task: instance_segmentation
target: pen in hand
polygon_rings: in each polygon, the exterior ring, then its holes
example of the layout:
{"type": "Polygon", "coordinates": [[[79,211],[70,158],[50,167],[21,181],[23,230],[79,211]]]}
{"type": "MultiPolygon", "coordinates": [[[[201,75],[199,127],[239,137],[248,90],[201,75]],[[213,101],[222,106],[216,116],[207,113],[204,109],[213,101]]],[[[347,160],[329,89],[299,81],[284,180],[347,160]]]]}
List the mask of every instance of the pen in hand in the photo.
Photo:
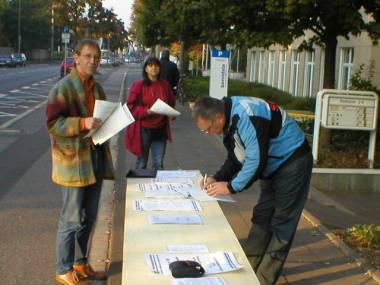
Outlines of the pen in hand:
{"type": "Polygon", "coordinates": [[[203,185],[203,189],[207,188],[206,187],[207,175],[206,173],[204,176],[203,185]]]}

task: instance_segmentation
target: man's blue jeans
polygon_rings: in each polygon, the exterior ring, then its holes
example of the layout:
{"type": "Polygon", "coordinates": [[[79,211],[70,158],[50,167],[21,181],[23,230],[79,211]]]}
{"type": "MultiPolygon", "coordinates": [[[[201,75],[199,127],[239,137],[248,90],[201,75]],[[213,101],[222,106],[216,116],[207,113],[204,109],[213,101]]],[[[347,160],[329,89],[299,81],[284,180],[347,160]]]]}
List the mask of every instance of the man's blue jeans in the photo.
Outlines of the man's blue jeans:
{"type": "Polygon", "coordinates": [[[313,161],[311,152],[283,166],[269,179],[260,181],[261,191],[258,203],[253,209],[252,226],[247,239],[242,245],[245,252],[251,259],[252,265],[261,285],[275,284],[280,275],[292,243],[307,197],[311,175],[312,165],[313,161]]]}
{"type": "Polygon", "coordinates": [[[104,157],[103,150],[92,150],[92,161],[97,181],[96,183],[85,187],[68,187],[62,186],[61,188],[63,199],[63,205],[58,226],[56,246],[56,274],[64,274],[71,271],[74,263],[82,264],[87,263],[87,252],[88,242],[92,231],[92,227],[96,220],[104,170],[104,157]]]}
{"type": "Polygon", "coordinates": [[[166,148],[166,133],[161,135],[153,135],[151,129],[142,128],[141,132],[143,148],[143,156],[137,157],[135,165],[135,169],[146,169],[149,156],[149,153],[151,150],[152,168],[159,170],[163,169],[163,162],[165,154],[166,148]]]}

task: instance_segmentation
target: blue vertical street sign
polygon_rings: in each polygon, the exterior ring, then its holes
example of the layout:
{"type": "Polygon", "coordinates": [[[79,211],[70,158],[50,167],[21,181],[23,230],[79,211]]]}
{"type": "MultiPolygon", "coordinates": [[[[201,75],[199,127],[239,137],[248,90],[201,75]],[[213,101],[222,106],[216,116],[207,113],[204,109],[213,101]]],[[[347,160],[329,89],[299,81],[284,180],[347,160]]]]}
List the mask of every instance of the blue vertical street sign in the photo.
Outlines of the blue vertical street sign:
{"type": "Polygon", "coordinates": [[[217,50],[213,49],[211,55],[210,79],[210,83],[209,96],[211,97],[220,99],[227,96],[228,87],[228,83],[229,63],[230,52],[226,50],[217,50]]]}

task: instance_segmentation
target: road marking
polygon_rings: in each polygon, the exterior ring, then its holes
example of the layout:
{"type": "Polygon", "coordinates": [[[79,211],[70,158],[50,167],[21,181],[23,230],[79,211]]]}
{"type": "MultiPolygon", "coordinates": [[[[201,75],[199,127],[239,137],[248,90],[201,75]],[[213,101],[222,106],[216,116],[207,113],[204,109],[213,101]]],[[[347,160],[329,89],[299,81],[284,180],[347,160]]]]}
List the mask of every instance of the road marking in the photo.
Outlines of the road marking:
{"type": "MultiPolygon", "coordinates": [[[[3,112],[0,112],[0,117],[15,117],[18,115],[15,114],[3,112]]],[[[1,129],[1,125],[0,127],[1,129]]]]}
{"type": "Polygon", "coordinates": [[[8,91],[12,93],[20,92],[20,90],[16,89],[14,90],[8,91]]]}
{"type": "Polygon", "coordinates": [[[36,83],[33,83],[32,86],[38,86],[40,84],[36,83]]]}
{"type": "Polygon", "coordinates": [[[4,129],[8,127],[17,121],[28,115],[30,113],[45,105],[47,101],[45,100],[39,104],[32,107],[27,111],[10,120],[6,122],[1,125],[0,124],[0,129],[4,129]]]}
{"type": "Polygon", "coordinates": [[[20,130],[12,129],[0,129],[0,133],[20,133],[21,131],[20,130]]]}
{"type": "Polygon", "coordinates": [[[30,89],[32,87],[28,86],[23,86],[25,87],[21,87],[21,89],[30,89]]]}
{"type": "MultiPolygon", "coordinates": [[[[18,92],[14,92],[12,93],[25,94],[32,96],[41,97],[45,97],[45,98],[49,96],[47,95],[36,93],[29,92],[17,91],[18,92]]],[[[20,99],[27,98],[29,97],[22,96],[17,96],[19,97],[16,99],[22,98],[20,99]]]]}

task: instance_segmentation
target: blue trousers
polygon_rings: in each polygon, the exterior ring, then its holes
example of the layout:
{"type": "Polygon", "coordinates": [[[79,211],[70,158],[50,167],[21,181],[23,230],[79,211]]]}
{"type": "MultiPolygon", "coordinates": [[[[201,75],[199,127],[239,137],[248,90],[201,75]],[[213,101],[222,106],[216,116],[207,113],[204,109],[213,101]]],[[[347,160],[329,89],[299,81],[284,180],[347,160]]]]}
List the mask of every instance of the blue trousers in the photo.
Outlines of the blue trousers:
{"type": "Polygon", "coordinates": [[[96,220],[102,184],[102,178],[104,174],[104,154],[102,149],[98,150],[92,150],[92,161],[97,181],[96,183],[85,187],[70,187],[62,186],[61,189],[63,200],[63,204],[58,225],[56,245],[56,274],[64,274],[71,271],[74,263],[82,264],[87,263],[87,255],[88,243],[91,233],[93,225],[96,220]]]}
{"type": "Polygon", "coordinates": [[[274,176],[267,180],[260,180],[261,192],[257,205],[253,208],[252,226],[247,239],[243,244],[243,248],[248,257],[252,257],[251,262],[261,285],[275,284],[280,275],[291,246],[297,227],[302,212],[307,198],[311,176],[313,159],[311,154],[307,154],[285,165],[278,170],[274,176]]]}
{"type": "Polygon", "coordinates": [[[163,169],[163,162],[165,154],[166,148],[166,142],[167,138],[165,129],[163,128],[159,129],[162,131],[161,133],[154,130],[149,129],[145,128],[142,128],[141,133],[142,138],[143,150],[143,156],[137,157],[135,165],[135,169],[145,169],[147,166],[150,151],[151,152],[152,168],[159,170],[163,169]]]}

